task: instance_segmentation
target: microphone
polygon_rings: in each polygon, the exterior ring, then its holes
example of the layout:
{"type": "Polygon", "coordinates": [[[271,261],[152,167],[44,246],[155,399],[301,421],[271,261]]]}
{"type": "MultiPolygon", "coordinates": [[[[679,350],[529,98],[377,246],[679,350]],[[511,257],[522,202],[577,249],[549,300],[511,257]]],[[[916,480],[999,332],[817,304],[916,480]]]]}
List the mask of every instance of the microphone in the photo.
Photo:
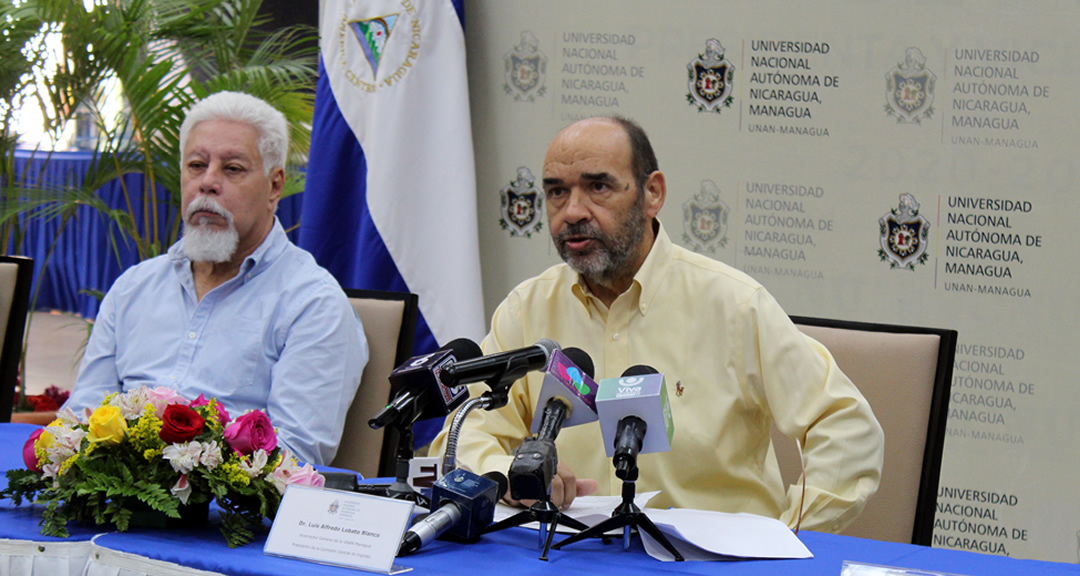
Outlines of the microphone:
{"type": "Polygon", "coordinates": [[[531,427],[532,436],[525,439],[515,452],[509,471],[511,494],[514,499],[541,499],[546,496],[557,468],[558,457],[554,442],[562,427],[589,423],[597,420],[595,399],[598,387],[592,379],[594,367],[591,357],[581,349],[569,348],[554,352],[548,364],[531,427]]]}
{"type": "Polygon", "coordinates": [[[649,366],[637,365],[627,369],[621,377],[601,380],[596,398],[596,407],[608,456],[613,458],[616,469],[616,476],[625,481],[631,476],[631,470],[635,468],[638,453],[663,452],[669,450],[674,430],[664,376],[649,366]]]}
{"type": "Polygon", "coordinates": [[[538,411],[534,416],[530,431],[540,439],[554,440],[562,427],[589,423],[597,420],[595,399],[598,387],[592,378],[594,371],[594,365],[590,356],[581,349],[572,347],[564,350],[554,352],[548,364],[537,403],[538,411]]]}
{"type": "Polygon", "coordinates": [[[464,469],[456,469],[443,477],[432,486],[431,513],[421,521],[412,526],[404,535],[397,556],[411,554],[432,540],[446,534],[465,541],[475,540],[494,518],[495,504],[505,494],[508,482],[506,476],[496,471],[479,476],[464,469]]]}
{"type": "Polygon", "coordinates": [[[469,393],[465,388],[452,389],[445,384],[442,374],[447,366],[463,360],[470,360],[481,356],[481,350],[476,343],[466,338],[460,338],[450,342],[433,353],[414,357],[391,372],[389,376],[392,398],[391,402],[367,422],[371,428],[378,429],[403,419],[409,424],[418,420],[445,416],[464,402],[469,393]]]}
{"type": "Polygon", "coordinates": [[[496,353],[478,358],[452,363],[446,366],[442,371],[443,382],[448,386],[459,386],[476,382],[498,379],[502,382],[514,382],[530,371],[543,369],[547,365],[552,352],[561,348],[553,340],[541,339],[534,345],[526,348],[496,353]]]}

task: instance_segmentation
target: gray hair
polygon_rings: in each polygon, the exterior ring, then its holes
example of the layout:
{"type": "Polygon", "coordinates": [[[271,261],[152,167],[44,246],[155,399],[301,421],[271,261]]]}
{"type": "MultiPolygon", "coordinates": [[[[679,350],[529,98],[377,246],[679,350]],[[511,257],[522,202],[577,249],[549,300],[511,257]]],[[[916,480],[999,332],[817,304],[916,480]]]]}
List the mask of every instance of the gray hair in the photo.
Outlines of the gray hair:
{"type": "Polygon", "coordinates": [[[257,146],[266,174],[278,167],[284,168],[288,146],[288,130],[285,115],[263,100],[244,93],[224,91],[213,94],[195,104],[188,112],[180,128],[179,143],[182,156],[185,149],[188,136],[193,128],[203,121],[212,120],[229,120],[243,123],[252,127],[257,132],[257,146]]]}

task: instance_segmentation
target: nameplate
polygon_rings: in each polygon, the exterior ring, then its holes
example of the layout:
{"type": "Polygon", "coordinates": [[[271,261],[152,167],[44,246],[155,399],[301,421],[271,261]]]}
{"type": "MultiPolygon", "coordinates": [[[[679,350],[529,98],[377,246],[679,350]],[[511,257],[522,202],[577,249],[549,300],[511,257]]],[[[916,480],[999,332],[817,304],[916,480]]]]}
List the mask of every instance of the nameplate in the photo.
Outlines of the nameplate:
{"type": "Polygon", "coordinates": [[[412,569],[393,564],[413,509],[411,502],[342,491],[295,485],[289,485],[283,497],[264,547],[265,554],[287,557],[387,574],[398,574],[412,569]]]}

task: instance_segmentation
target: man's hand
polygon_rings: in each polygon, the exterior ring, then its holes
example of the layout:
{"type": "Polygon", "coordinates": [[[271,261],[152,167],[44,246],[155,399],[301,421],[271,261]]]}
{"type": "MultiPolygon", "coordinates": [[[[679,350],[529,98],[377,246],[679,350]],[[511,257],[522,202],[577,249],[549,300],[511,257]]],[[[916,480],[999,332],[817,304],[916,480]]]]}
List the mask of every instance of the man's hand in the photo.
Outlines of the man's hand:
{"type": "MultiPolygon", "coordinates": [[[[593,479],[578,479],[570,468],[559,462],[557,468],[557,472],[552,481],[550,499],[553,504],[563,510],[568,509],[575,498],[581,496],[587,496],[596,492],[598,488],[598,482],[593,479]]],[[[508,504],[527,507],[533,504],[536,500],[523,500],[519,502],[511,499],[508,492],[505,498],[508,504]]]]}

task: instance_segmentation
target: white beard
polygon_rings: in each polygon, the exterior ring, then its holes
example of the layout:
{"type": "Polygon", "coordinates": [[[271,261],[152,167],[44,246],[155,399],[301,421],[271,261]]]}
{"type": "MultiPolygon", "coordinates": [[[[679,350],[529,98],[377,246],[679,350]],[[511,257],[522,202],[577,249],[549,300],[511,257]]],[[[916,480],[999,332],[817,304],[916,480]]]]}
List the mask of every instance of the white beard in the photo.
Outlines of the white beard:
{"type": "Polygon", "coordinates": [[[184,219],[183,242],[182,247],[184,255],[193,261],[219,263],[228,262],[234,255],[238,246],[239,236],[234,224],[233,216],[210,197],[200,196],[189,205],[184,219]],[[226,230],[219,230],[208,225],[208,217],[192,219],[191,214],[201,210],[208,210],[220,215],[227,220],[228,226],[226,230]]]}

